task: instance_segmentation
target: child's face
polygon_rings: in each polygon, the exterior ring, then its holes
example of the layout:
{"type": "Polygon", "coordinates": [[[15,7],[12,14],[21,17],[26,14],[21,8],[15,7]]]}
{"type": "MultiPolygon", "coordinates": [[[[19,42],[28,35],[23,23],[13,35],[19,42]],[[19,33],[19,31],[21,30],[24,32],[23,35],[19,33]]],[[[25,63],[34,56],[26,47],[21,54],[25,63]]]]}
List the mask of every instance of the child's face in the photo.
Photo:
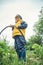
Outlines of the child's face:
{"type": "Polygon", "coordinates": [[[19,19],[18,17],[16,18],[15,19],[15,23],[17,23],[19,19]]]}

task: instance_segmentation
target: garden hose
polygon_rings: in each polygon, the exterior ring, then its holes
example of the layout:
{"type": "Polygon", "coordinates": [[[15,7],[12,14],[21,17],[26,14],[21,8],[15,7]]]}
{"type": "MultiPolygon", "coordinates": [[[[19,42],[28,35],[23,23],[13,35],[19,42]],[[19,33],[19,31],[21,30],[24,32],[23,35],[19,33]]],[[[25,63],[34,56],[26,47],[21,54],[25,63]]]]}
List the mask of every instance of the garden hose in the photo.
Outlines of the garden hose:
{"type": "Polygon", "coordinates": [[[6,26],[5,28],[1,30],[0,34],[1,36],[1,33],[7,28],[11,26],[6,26]]]}

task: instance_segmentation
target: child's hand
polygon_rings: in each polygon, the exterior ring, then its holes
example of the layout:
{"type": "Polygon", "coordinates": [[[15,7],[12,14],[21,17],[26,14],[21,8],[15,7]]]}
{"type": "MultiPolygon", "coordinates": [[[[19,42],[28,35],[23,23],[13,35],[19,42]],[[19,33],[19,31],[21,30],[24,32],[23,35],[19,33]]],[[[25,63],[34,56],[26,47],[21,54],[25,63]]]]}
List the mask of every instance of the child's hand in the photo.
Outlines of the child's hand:
{"type": "Polygon", "coordinates": [[[17,25],[16,27],[15,25],[14,27],[18,29],[17,25]]]}
{"type": "Polygon", "coordinates": [[[10,24],[9,27],[13,27],[15,26],[10,24]]]}

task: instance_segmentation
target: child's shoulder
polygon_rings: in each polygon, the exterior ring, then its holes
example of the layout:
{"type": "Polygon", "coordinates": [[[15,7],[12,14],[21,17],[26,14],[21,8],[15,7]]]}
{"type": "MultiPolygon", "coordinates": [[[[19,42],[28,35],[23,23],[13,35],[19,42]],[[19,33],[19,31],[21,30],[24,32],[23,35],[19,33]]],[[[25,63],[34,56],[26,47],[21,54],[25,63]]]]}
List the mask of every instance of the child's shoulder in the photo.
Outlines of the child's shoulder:
{"type": "Polygon", "coordinates": [[[27,22],[23,21],[20,23],[23,24],[27,22]]]}

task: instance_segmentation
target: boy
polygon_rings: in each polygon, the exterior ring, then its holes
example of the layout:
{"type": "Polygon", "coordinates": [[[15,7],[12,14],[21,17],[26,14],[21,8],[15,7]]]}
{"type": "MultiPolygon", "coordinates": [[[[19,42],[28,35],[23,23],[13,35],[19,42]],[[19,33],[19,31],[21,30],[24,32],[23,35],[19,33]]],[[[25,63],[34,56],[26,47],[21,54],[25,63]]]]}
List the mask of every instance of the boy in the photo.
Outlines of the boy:
{"type": "Polygon", "coordinates": [[[25,36],[25,30],[27,27],[27,23],[26,25],[25,21],[23,21],[21,16],[19,14],[15,16],[15,27],[14,25],[10,25],[12,28],[12,36],[15,40],[15,47],[19,60],[23,60],[26,61],[26,54],[25,43],[26,45],[25,36]]]}

